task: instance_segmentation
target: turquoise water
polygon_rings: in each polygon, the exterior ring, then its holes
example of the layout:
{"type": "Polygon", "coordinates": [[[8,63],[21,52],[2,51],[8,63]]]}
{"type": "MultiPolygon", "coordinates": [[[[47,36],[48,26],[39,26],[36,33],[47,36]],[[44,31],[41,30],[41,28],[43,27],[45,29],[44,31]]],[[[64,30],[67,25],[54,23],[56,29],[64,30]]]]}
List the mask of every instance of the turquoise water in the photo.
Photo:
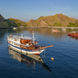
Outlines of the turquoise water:
{"type": "Polygon", "coordinates": [[[21,34],[21,33],[25,35],[32,36],[32,29],[28,29],[22,30],[20,29],[19,31],[19,29],[15,31],[11,30],[0,30],[0,78],[77,78],[78,76],[78,40],[73,38],[68,37],[67,35],[68,31],[64,32],[63,31],[59,33],[54,33],[50,30],[52,29],[34,29],[35,34],[35,38],[36,38],[38,42],[39,40],[39,44],[45,46],[53,44],[54,46],[55,47],[47,48],[45,51],[45,52],[40,55],[40,57],[42,61],[38,61],[37,59],[33,59],[31,58],[32,56],[30,57],[22,55],[11,49],[9,49],[7,41],[7,35],[10,33],[16,33],[21,34]],[[54,61],[51,60],[51,57],[55,58],[54,59],[54,61]]]}

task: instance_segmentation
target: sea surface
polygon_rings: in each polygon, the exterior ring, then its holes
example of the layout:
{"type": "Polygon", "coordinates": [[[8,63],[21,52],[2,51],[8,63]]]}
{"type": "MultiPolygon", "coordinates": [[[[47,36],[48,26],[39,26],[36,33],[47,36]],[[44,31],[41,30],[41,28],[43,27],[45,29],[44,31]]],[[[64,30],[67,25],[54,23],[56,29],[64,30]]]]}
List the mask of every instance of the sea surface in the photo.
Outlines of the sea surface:
{"type": "Polygon", "coordinates": [[[63,29],[59,29],[60,32],[56,33],[51,31],[54,29],[48,28],[34,28],[36,29],[29,28],[26,28],[22,29],[18,29],[14,30],[8,29],[0,29],[0,78],[78,78],[78,40],[74,38],[72,38],[66,35],[70,32],[74,31],[78,31],[78,30],[74,30],[66,29],[68,30],[63,29]],[[23,35],[32,37],[32,34],[33,30],[35,34],[35,38],[39,43],[39,45],[46,46],[51,45],[55,45],[52,47],[50,47],[45,50],[40,56],[35,56],[37,57],[32,58],[32,56],[25,56],[13,50],[8,47],[7,38],[8,35],[11,34],[22,34],[20,35],[25,34],[23,35]],[[41,59],[37,60],[37,58],[38,57],[41,59]],[[51,58],[54,58],[54,60],[51,60],[51,58]]]}

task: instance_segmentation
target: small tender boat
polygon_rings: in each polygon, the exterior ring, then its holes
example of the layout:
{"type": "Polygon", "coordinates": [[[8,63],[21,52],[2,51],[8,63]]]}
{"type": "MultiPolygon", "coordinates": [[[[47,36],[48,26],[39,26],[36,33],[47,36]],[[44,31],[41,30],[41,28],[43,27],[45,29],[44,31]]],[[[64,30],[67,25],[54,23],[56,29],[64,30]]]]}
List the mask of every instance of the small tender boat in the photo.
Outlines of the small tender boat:
{"type": "Polygon", "coordinates": [[[34,34],[33,32],[33,37],[31,38],[32,37],[27,37],[15,35],[9,35],[8,38],[8,42],[10,47],[19,52],[25,55],[29,54],[33,54],[38,55],[43,52],[46,48],[51,47],[53,47],[53,45],[47,46],[42,46],[38,45],[38,43],[34,38],[34,34]]]}
{"type": "Polygon", "coordinates": [[[61,32],[57,29],[53,29],[52,32],[59,33],[57,32],[61,32]]]}
{"type": "Polygon", "coordinates": [[[13,26],[13,30],[16,30],[18,28],[14,27],[13,26]]]}
{"type": "Polygon", "coordinates": [[[69,35],[68,36],[72,37],[73,38],[78,39],[78,32],[71,32],[67,34],[69,35]]]}

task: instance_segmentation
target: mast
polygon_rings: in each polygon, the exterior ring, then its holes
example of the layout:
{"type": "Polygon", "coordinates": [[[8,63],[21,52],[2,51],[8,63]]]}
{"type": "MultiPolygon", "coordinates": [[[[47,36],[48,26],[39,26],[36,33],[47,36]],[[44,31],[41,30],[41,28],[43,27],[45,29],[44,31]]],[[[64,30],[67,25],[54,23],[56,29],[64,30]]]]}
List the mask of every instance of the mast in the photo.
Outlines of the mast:
{"type": "Polygon", "coordinates": [[[34,36],[34,32],[31,34],[33,35],[32,40],[33,38],[33,45],[35,40],[34,36]]]}

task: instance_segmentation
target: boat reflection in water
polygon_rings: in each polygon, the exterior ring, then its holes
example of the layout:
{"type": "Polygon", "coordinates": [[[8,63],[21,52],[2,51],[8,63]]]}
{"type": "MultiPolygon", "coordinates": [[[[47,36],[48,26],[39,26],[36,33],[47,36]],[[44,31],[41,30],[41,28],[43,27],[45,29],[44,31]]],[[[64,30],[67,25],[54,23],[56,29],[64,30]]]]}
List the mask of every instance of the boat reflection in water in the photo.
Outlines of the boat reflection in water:
{"type": "Polygon", "coordinates": [[[45,64],[43,60],[40,56],[41,55],[25,55],[21,54],[14,50],[9,46],[9,53],[13,59],[15,59],[22,63],[26,64],[28,66],[33,66],[34,67],[35,65],[35,68],[37,63],[38,63],[42,65],[42,67],[50,72],[51,72],[50,68],[45,64]]]}

